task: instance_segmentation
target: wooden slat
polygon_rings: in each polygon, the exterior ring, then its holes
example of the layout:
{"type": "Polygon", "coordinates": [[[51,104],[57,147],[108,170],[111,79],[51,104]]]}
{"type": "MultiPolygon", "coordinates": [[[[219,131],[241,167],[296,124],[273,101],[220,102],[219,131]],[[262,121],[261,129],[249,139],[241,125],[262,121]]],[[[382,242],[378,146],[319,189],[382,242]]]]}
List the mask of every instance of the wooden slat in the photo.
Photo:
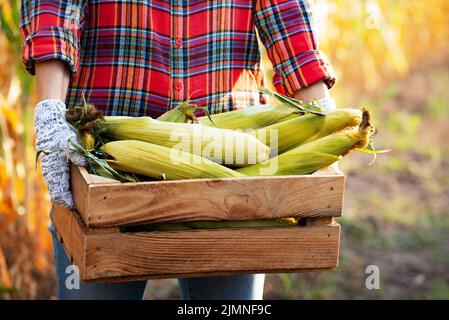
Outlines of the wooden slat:
{"type": "MultiPolygon", "coordinates": [[[[90,174],[89,175],[91,180],[91,184],[119,184],[121,183],[117,180],[112,179],[103,177],[101,176],[90,174]]],[[[84,168],[83,170],[85,170],[84,168]]]]}
{"type": "Polygon", "coordinates": [[[334,163],[317,171],[311,175],[335,175],[335,174],[339,175],[343,174],[343,173],[340,168],[338,162],[334,162],[334,163]]]}
{"type": "MultiPolygon", "coordinates": [[[[82,183],[72,183],[75,198],[84,199],[89,203],[76,203],[84,222],[90,227],[99,227],[145,223],[204,220],[231,220],[268,219],[278,217],[308,217],[341,216],[344,186],[344,176],[340,174],[330,175],[296,176],[215,179],[143,182],[137,183],[92,183],[88,185],[88,196],[85,195],[86,189],[82,183]]],[[[74,171],[79,170],[76,166],[74,171]]]]}
{"type": "Polygon", "coordinates": [[[208,276],[226,273],[231,274],[258,272],[288,272],[305,270],[334,268],[338,265],[339,226],[335,225],[315,227],[202,230],[167,232],[141,232],[137,233],[97,235],[88,236],[86,254],[86,279],[112,278],[130,276],[144,276],[148,278],[159,278],[208,276]]]}
{"type": "Polygon", "coordinates": [[[88,215],[89,195],[89,185],[92,181],[89,176],[90,176],[84,168],[76,166],[72,164],[71,169],[71,186],[73,197],[77,210],[81,216],[84,222],[88,220],[88,215]]]}
{"type": "Polygon", "coordinates": [[[236,271],[203,273],[189,275],[181,274],[171,274],[166,277],[162,277],[155,275],[133,275],[121,277],[110,278],[88,279],[82,279],[83,282],[90,283],[110,283],[142,281],[147,280],[162,279],[185,278],[197,278],[206,277],[227,276],[247,274],[260,274],[283,273],[296,273],[315,272],[330,271],[336,268],[315,268],[311,269],[292,269],[294,270],[282,269],[276,270],[274,269],[267,271],[263,269],[244,271],[234,272],[236,271]]]}
{"type": "MultiPolygon", "coordinates": [[[[115,184],[120,184],[120,181],[113,179],[100,176],[92,174],[89,174],[85,168],[81,167],[77,168],[81,173],[83,176],[88,177],[88,183],[91,184],[98,184],[102,183],[115,184]]],[[[339,175],[343,174],[343,173],[339,167],[338,162],[336,162],[331,165],[321,169],[312,174],[312,175],[316,176],[317,175],[335,175],[335,174],[339,175]]]]}
{"type": "Polygon", "coordinates": [[[340,226],[335,223],[309,227],[263,228],[176,231],[170,232],[150,232],[120,233],[117,228],[103,228],[89,229],[84,226],[76,213],[55,204],[53,217],[56,229],[62,239],[66,251],[80,269],[83,280],[122,281],[132,281],[138,279],[205,276],[248,273],[296,272],[336,268],[338,261],[340,226]]]}
{"type": "Polygon", "coordinates": [[[88,233],[88,229],[83,225],[81,220],[78,215],[74,215],[70,210],[62,206],[53,203],[52,212],[52,220],[54,224],[58,238],[62,243],[67,255],[72,263],[78,266],[82,277],[84,277],[83,273],[85,269],[85,261],[86,237],[88,233]]]}

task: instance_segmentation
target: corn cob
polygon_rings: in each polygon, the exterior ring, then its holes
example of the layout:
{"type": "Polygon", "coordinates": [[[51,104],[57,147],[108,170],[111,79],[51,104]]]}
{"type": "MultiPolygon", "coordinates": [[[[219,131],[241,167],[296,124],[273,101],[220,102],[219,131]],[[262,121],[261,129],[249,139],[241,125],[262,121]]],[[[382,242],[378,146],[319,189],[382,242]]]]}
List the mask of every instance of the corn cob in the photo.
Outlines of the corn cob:
{"type": "Polygon", "coordinates": [[[306,142],[314,140],[340,130],[357,125],[361,122],[361,110],[347,108],[345,109],[338,109],[329,113],[325,116],[313,114],[308,114],[301,116],[297,116],[286,121],[279,122],[255,131],[255,136],[261,141],[271,147],[272,154],[280,154],[306,142]],[[277,144],[277,148],[272,144],[277,144]]]}
{"type": "Polygon", "coordinates": [[[209,160],[193,154],[170,148],[136,140],[120,140],[107,143],[101,147],[103,151],[115,159],[106,161],[114,169],[126,172],[139,174],[157,179],[165,179],[170,180],[200,178],[213,178],[240,177],[244,175],[209,160]]]}
{"type": "Polygon", "coordinates": [[[281,218],[279,219],[249,220],[233,221],[194,221],[174,223],[161,223],[146,225],[141,227],[140,231],[175,231],[197,229],[212,229],[235,228],[249,228],[272,227],[290,227],[298,225],[298,220],[294,218],[281,218]]]}
{"type": "Polygon", "coordinates": [[[271,125],[279,123],[293,119],[295,119],[304,115],[304,113],[296,112],[292,112],[294,113],[289,114],[278,119],[274,121],[269,125],[271,125]]]}
{"type": "Polygon", "coordinates": [[[205,126],[214,126],[221,128],[235,130],[250,130],[264,127],[284,117],[297,111],[297,109],[281,105],[265,105],[267,106],[248,107],[248,108],[222,113],[210,115],[211,121],[208,116],[198,117],[197,119],[199,123],[205,126]]]}
{"type": "Polygon", "coordinates": [[[218,163],[234,166],[243,166],[256,163],[267,160],[269,157],[270,149],[256,138],[252,135],[237,131],[201,126],[200,124],[174,123],[158,121],[148,117],[132,118],[127,118],[105,117],[105,121],[101,124],[106,130],[105,134],[110,138],[115,139],[133,139],[156,144],[196,154],[207,158],[218,163]]]}
{"type": "MultiPolygon", "coordinates": [[[[306,142],[312,141],[323,137],[338,131],[351,127],[356,126],[360,124],[362,120],[362,111],[358,109],[348,108],[340,108],[326,114],[325,119],[325,124],[315,136],[309,138],[306,142]]],[[[367,111],[367,115],[369,119],[369,114],[367,111]]]]}
{"type": "Polygon", "coordinates": [[[95,146],[95,138],[90,133],[86,133],[83,137],[82,135],[82,142],[87,150],[93,150],[95,146]]]}
{"type": "MultiPolygon", "coordinates": [[[[310,174],[339,160],[341,157],[330,154],[319,152],[302,152],[298,151],[287,156],[287,153],[282,154],[264,163],[240,168],[235,171],[250,176],[268,176],[275,175],[273,176],[288,175],[297,175],[310,174]]],[[[295,151],[296,149],[290,150],[295,151]]]]}
{"type": "Polygon", "coordinates": [[[311,114],[307,114],[290,120],[270,125],[264,128],[261,128],[254,131],[255,137],[270,147],[272,155],[276,155],[284,152],[296,146],[302,142],[317,134],[320,129],[325,123],[325,117],[323,116],[311,114]]]}
{"type": "Polygon", "coordinates": [[[237,171],[249,176],[269,175],[308,174],[327,166],[331,164],[347,154],[353,149],[358,148],[365,149],[369,141],[372,130],[368,111],[364,109],[362,120],[358,128],[347,129],[304,144],[267,161],[267,162],[238,169],[237,171]]]}

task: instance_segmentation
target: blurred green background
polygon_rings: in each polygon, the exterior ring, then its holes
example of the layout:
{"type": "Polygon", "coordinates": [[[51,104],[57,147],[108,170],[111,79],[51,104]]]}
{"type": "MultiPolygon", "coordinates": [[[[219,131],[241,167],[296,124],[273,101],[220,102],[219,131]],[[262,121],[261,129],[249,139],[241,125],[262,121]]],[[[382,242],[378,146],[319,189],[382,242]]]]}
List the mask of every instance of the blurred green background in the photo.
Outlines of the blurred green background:
{"type": "MultiPolygon", "coordinates": [[[[377,128],[376,147],[393,149],[390,153],[379,156],[374,165],[368,166],[372,156],[353,153],[339,164],[347,176],[343,216],[337,220],[342,226],[340,265],[335,271],[297,274],[267,275],[265,298],[282,299],[449,299],[449,118],[449,4],[448,0],[315,0],[316,23],[321,48],[329,57],[340,80],[332,91],[339,106],[366,107],[372,111],[377,128]],[[376,265],[380,268],[381,286],[379,290],[368,290],[365,286],[367,265],[376,265]]],[[[20,7],[19,1],[0,0],[0,259],[0,298],[43,299],[54,298],[55,290],[50,238],[47,231],[48,223],[49,199],[39,171],[35,172],[32,122],[33,108],[36,101],[32,78],[27,75],[20,63],[20,37],[17,26],[20,7]]],[[[180,298],[175,279],[151,281],[145,297],[153,299],[180,298]]],[[[267,79],[272,77],[271,65],[264,56],[267,79]]]]}

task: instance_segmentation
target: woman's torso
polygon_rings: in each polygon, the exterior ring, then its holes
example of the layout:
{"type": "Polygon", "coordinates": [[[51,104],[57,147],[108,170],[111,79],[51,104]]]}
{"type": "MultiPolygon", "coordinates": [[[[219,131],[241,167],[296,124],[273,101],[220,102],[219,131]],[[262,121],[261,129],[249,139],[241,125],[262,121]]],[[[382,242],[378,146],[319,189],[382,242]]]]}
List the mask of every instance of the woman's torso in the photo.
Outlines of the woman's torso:
{"type": "Polygon", "coordinates": [[[212,113],[224,112],[259,103],[260,98],[251,74],[254,74],[260,85],[263,77],[260,68],[260,56],[254,25],[252,1],[188,1],[182,0],[160,1],[141,0],[115,1],[96,0],[89,2],[88,13],[80,44],[80,67],[79,72],[69,89],[67,101],[69,105],[80,102],[83,92],[90,102],[109,115],[151,116],[156,117],[190,97],[192,103],[207,105],[212,113]]]}

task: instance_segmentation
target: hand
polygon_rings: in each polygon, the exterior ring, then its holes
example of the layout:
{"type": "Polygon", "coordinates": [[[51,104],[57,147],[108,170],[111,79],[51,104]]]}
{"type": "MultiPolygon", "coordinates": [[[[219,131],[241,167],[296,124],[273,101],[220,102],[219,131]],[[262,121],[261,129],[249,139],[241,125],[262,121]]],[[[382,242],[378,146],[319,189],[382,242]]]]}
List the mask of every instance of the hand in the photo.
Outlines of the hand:
{"type": "Polygon", "coordinates": [[[321,107],[325,114],[326,113],[336,110],[336,105],[334,99],[330,96],[322,99],[313,100],[312,102],[312,105],[319,106],[321,107]]]}
{"type": "Polygon", "coordinates": [[[308,87],[299,90],[294,94],[294,98],[316,105],[319,104],[323,109],[326,113],[335,110],[336,106],[334,101],[326,85],[322,81],[314,84],[308,87]]]}
{"type": "Polygon", "coordinates": [[[46,182],[50,195],[52,201],[72,209],[75,207],[72,195],[70,191],[70,173],[69,158],[75,165],[85,166],[86,162],[85,158],[71,149],[68,141],[78,142],[76,135],[64,120],[66,108],[65,104],[61,100],[53,99],[41,101],[35,108],[34,121],[36,132],[36,147],[37,151],[44,151],[41,160],[41,167],[44,179],[46,182]]]}

